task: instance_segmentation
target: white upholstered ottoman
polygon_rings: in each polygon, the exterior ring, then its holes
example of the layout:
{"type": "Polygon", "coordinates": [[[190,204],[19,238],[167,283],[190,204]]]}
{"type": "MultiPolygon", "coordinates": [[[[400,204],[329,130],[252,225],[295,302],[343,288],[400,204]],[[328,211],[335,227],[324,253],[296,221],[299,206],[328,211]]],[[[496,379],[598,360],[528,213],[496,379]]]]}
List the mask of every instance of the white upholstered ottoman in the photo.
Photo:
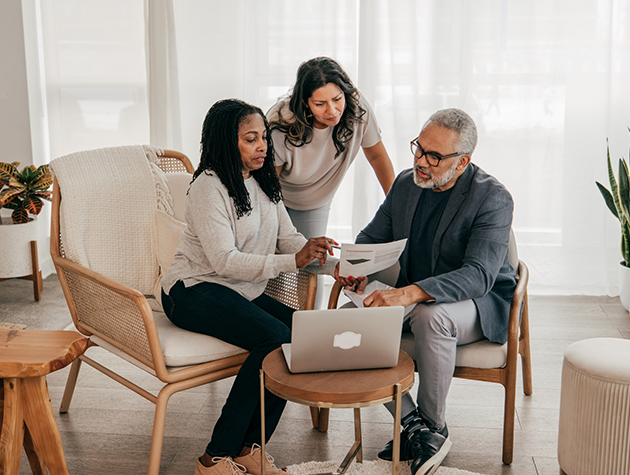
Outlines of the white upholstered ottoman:
{"type": "Polygon", "coordinates": [[[558,446],[558,460],[561,469],[568,475],[630,475],[630,340],[610,338],[596,338],[576,342],[565,348],[562,377],[558,446]]]}

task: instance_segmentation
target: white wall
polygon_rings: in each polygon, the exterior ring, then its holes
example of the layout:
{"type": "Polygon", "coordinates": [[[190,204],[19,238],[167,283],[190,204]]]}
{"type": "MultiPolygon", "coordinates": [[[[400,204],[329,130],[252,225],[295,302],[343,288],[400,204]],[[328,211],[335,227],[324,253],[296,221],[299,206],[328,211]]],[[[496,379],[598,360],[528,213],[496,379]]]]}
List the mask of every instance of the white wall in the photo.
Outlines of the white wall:
{"type": "MultiPolygon", "coordinates": [[[[0,5],[0,88],[0,161],[7,162],[20,161],[20,168],[31,164],[40,165],[49,161],[41,144],[45,143],[41,137],[31,137],[31,129],[41,135],[44,121],[39,93],[33,94],[33,89],[39,90],[37,41],[25,41],[22,0],[1,0],[0,5]],[[27,73],[27,61],[30,69],[35,69],[36,77],[30,77],[27,73]],[[33,106],[40,112],[33,115],[33,106]],[[29,103],[29,92],[32,98],[29,103]]],[[[39,235],[38,244],[40,267],[45,278],[54,271],[49,252],[49,222],[50,204],[46,204],[43,211],[39,216],[39,235]]],[[[34,11],[35,1],[26,1],[24,6],[29,16],[28,20],[33,23],[35,19],[34,11]]]]}
{"type": "Polygon", "coordinates": [[[25,53],[21,0],[3,0],[0,4],[0,55],[2,66],[0,70],[0,144],[2,148],[0,160],[6,162],[19,161],[23,165],[32,163],[32,154],[25,53]]]}

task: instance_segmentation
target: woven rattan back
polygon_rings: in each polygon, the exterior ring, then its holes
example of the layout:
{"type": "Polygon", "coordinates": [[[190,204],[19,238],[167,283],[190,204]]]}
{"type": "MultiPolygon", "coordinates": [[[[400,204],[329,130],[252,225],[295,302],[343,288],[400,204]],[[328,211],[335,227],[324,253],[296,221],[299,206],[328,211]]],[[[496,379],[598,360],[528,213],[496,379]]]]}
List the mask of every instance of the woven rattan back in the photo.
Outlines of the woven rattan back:
{"type": "Polygon", "coordinates": [[[182,153],[171,150],[163,150],[163,155],[160,156],[160,162],[158,165],[163,172],[168,173],[187,172],[191,174],[194,173],[194,169],[188,157],[182,153]]]}
{"type": "Polygon", "coordinates": [[[312,310],[314,307],[315,296],[317,284],[317,277],[301,269],[296,273],[282,273],[276,278],[269,280],[265,292],[269,296],[297,310],[312,310]]]}
{"type": "Polygon", "coordinates": [[[87,329],[91,333],[100,337],[151,367],[153,367],[153,361],[142,315],[134,300],[104,287],[101,283],[97,284],[85,276],[66,268],[63,272],[76,312],[75,326],[87,329]]]}

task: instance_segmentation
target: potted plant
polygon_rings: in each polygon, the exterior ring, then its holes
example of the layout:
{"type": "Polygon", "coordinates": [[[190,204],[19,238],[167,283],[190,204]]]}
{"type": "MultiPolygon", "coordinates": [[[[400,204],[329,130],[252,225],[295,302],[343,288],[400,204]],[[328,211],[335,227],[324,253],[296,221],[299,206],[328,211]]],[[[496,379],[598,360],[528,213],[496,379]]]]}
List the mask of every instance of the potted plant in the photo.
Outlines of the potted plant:
{"type": "Polygon", "coordinates": [[[37,168],[33,165],[25,166],[20,173],[18,169],[19,162],[7,163],[0,162],[0,209],[4,208],[13,210],[9,219],[0,217],[0,280],[17,277],[23,277],[32,279],[41,278],[37,262],[37,248],[36,244],[38,236],[37,222],[33,216],[40,213],[44,204],[43,200],[51,200],[52,191],[47,191],[52,183],[52,177],[47,165],[43,165],[37,168]]]}
{"type": "Polygon", "coordinates": [[[47,164],[37,168],[33,165],[23,167],[22,173],[18,171],[19,162],[7,163],[0,162],[0,208],[7,208],[13,210],[11,217],[14,224],[28,223],[29,219],[29,214],[38,215],[43,207],[43,199],[50,201],[52,192],[47,190],[52,184],[52,177],[47,164]]]}
{"type": "Polygon", "coordinates": [[[622,235],[621,242],[621,247],[622,261],[620,262],[619,275],[620,297],[622,304],[626,310],[629,310],[630,304],[630,175],[628,165],[625,159],[619,158],[618,177],[618,182],[616,179],[611,164],[609,148],[607,144],[607,159],[608,175],[610,186],[610,191],[600,183],[596,183],[609,209],[612,213],[620,222],[622,235]]]}

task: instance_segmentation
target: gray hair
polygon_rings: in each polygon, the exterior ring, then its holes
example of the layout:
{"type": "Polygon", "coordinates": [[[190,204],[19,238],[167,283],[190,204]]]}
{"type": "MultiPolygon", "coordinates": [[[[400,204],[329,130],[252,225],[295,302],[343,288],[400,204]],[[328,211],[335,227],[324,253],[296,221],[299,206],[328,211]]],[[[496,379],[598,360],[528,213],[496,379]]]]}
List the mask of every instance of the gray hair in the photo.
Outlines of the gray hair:
{"type": "Polygon", "coordinates": [[[477,128],[472,118],[465,112],[459,109],[454,108],[450,108],[437,111],[429,118],[422,128],[423,131],[429,124],[434,124],[459,133],[459,139],[456,145],[457,151],[471,155],[475,149],[477,144],[477,128]]]}

